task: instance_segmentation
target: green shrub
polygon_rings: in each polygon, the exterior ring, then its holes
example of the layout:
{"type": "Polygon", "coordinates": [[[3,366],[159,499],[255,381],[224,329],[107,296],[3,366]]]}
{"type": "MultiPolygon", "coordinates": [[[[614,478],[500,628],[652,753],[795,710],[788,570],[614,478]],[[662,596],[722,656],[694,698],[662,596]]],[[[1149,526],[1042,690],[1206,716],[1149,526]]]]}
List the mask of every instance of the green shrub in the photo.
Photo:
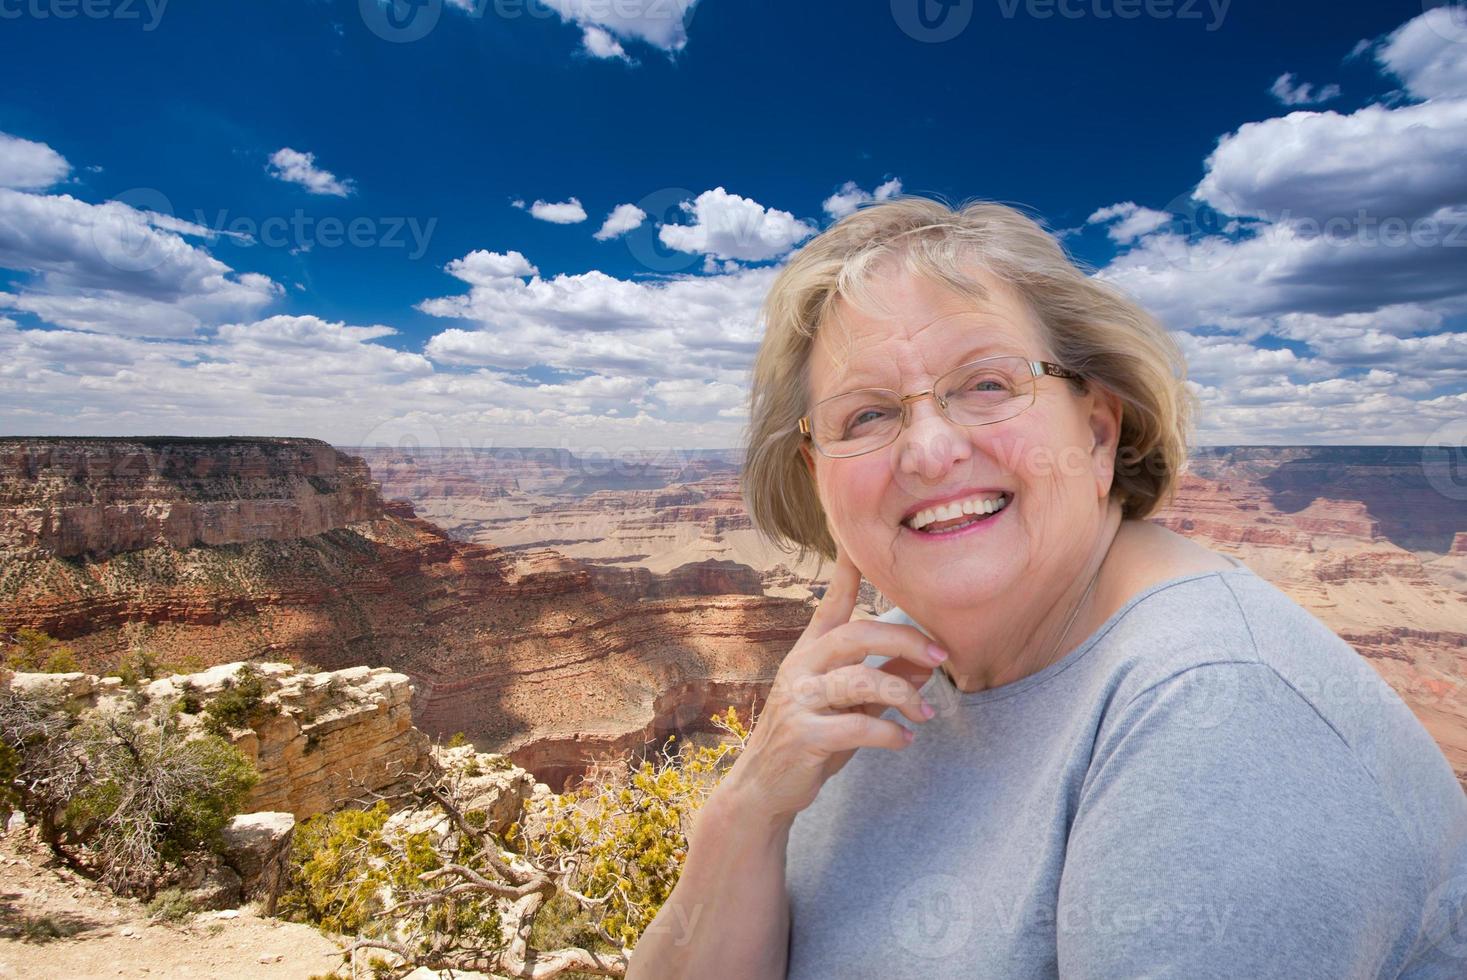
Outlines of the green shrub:
{"type": "Polygon", "coordinates": [[[181,865],[191,854],[218,849],[222,827],[242,808],[259,776],[247,758],[216,735],[187,736],[180,728],[176,711],[158,711],[150,717],[124,709],[78,722],[53,697],[12,690],[0,691],[0,779],[0,811],[17,802],[36,822],[42,839],[72,862],[94,865],[103,881],[117,891],[150,897],[170,865],[181,865]]]}
{"type": "Polygon", "coordinates": [[[176,888],[170,888],[159,893],[148,903],[146,910],[150,918],[159,921],[174,923],[188,922],[194,917],[196,910],[192,902],[183,890],[176,888]]]}
{"type": "Polygon", "coordinates": [[[24,627],[16,631],[0,649],[0,664],[19,672],[69,673],[80,669],[72,651],[44,632],[28,627],[24,627]]]}
{"type": "Polygon", "coordinates": [[[193,683],[185,680],[180,686],[180,696],[177,702],[178,710],[184,714],[197,715],[204,709],[204,701],[201,693],[193,683]]]}
{"type": "MultiPolygon", "coordinates": [[[[387,893],[399,902],[430,891],[418,876],[443,867],[445,859],[483,869],[483,857],[471,844],[442,854],[427,831],[392,835],[384,833],[390,810],[384,801],[366,810],[343,810],[310,818],[297,828],[293,841],[289,885],[276,908],[282,916],[313,924],[328,932],[359,935],[379,934],[385,925],[379,920],[387,893]]],[[[433,902],[414,914],[422,919],[428,934],[449,930],[463,942],[497,948],[502,945],[500,917],[493,901],[484,896],[472,895],[433,902]]]]}
{"type": "Polygon", "coordinates": [[[166,676],[170,674],[191,674],[205,670],[207,665],[203,657],[196,653],[190,653],[182,656],[161,666],[160,676],[166,676]]]}
{"type": "Polygon", "coordinates": [[[386,803],[380,802],[368,810],[350,809],[311,817],[297,827],[292,839],[291,882],[277,904],[281,916],[311,923],[333,933],[356,933],[371,920],[377,893],[382,884],[380,875],[372,867],[372,859],[384,860],[390,855],[380,836],[390,812],[386,803]]]}
{"type": "Polygon", "coordinates": [[[227,738],[233,730],[248,726],[251,718],[259,711],[265,695],[264,677],[253,664],[245,664],[239,669],[234,678],[225,682],[225,689],[204,706],[204,727],[210,733],[227,738]]]}
{"type": "Polygon", "coordinates": [[[116,891],[149,896],[166,865],[180,865],[189,854],[218,850],[222,828],[242,808],[259,776],[247,758],[219,737],[207,734],[185,739],[173,715],[148,720],[113,718],[91,725],[86,737],[90,781],[72,796],[65,809],[63,824],[72,838],[86,843],[98,856],[105,881],[116,891]]]}
{"type": "MultiPolygon", "coordinates": [[[[341,811],[307,820],[295,833],[289,886],[278,907],[288,915],[334,932],[355,935],[354,950],[387,948],[407,961],[396,973],[417,965],[497,973],[521,970],[520,955],[537,964],[588,954],[608,972],[627,967],[628,956],[678,881],[687,852],[686,828],[749,739],[749,729],[732,708],[709,720],[730,738],[709,747],[690,742],[652,758],[597,766],[573,792],[530,799],[516,820],[500,832],[452,769],[427,771],[395,799],[413,806],[412,823],[391,825],[385,800],[369,810],[341,811]],[[521,937],[530,948],[511,951],[509,937],[521,937]],[[425,825],[433,830],[407,833],[402,827],[425,825]]],[[[495,768],[510,765],[503,757],[488,763],[495,768]]],[[[566,977],[589,976],[573,970],[566,977]]]]}
{"type": "Polygon", "coordinates": [[[13,920],[0,924],[0,936],[18,938],[26,942],[41,944],[57,939],[69,937],[82,930],[82,926],[79,922],[66,920],[51,916],[37,916],[21,915],[13,920]]]}
{"type": "Polygon", "coordinates": [[[177,674],[195,673],[206,668],[204,660],[198,653],[189,653],[174,661],[165,660],[144,647],[133,647],[122,654],[117,665],[107,676],[119,677],[125,687],[136,687],[142,683],[177,674]]]}
{"type": "Polygon", "coordinates": [[[153,654],[140,649],[126,651],[120,658],[117,666],[109,675],[119,677],[125,687],[137,687],[142,681],[155,679],[158,672],[158,664],[153,654]]]}
{"type": "Polygon", "coordinates": [[[6,741],[0,741],[0,824],[7,822],[14,809],[22,804],[20,793],[15,785],[20,772],[21,758],[19,752],[6,741]]]}
{"type": "Polygon", "coordinates": [[[68,648],[60,647],[51,652],[41,670],[46,673],[69,673],[76,672],[81,669],[75,657],[68,648]]]}
{"type": "Polygon", "coordinates": [[[62,810],[75,791],[87,781],[84,747],[73,732],[75,722],[58,695],[10,689],[0,690],[0,790],[0,816],[7,817],[13,805],[22,808],[37,826],[42,840],[56,849],[62,828],[58,822],[62,810]]]}

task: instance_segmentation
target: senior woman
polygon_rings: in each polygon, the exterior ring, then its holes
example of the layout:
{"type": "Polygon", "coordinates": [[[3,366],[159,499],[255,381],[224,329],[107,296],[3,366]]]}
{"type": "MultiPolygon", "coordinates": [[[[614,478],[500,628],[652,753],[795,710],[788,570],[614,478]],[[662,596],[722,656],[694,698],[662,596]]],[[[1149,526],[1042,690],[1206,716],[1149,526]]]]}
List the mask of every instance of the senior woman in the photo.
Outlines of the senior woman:
{"type": "Polygon", "coordinates": [[[1244,565],[1144,519],[1169,500],[1184,464],[1192,407],[1181,353],[1158,322],[1119,291],[1082,273],[1042,227],[1010,207],[980,201],[957,210],[919,197],[860,209],[813,240],[780,271],[765,302],[765,335],[755,364],[744,491],[757,527],[836,562],[829,589],[780,670],[746,747],[697,818],[681,880],[640,942],[628,976],[656,978],[1291,978],[1467,978],[1467,799],[1435,742],[1373,669],[1322,623],[1244,565]],[[878,620],[852,619],[862,576],[896,605],[878,620]]]}

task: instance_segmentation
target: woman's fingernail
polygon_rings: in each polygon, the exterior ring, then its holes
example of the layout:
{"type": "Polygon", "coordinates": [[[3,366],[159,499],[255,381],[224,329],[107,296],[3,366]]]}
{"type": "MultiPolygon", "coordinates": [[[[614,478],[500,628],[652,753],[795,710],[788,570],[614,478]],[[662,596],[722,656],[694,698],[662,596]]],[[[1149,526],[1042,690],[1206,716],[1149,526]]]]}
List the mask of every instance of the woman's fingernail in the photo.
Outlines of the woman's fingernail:
{"type": "Polygon", "coordinates": [[[948,658],[947,652],[943,650],[935,644],[929,644],[927,648],[927,652],[930,659],[935,663],[941,663],[948,658]]]}
{"type": "Polygon", "coordinates": [[[925,718],[930,719],[935,716],[935,709],[928,703],[924,702],[921,707],[921,712],[925,718]]]}

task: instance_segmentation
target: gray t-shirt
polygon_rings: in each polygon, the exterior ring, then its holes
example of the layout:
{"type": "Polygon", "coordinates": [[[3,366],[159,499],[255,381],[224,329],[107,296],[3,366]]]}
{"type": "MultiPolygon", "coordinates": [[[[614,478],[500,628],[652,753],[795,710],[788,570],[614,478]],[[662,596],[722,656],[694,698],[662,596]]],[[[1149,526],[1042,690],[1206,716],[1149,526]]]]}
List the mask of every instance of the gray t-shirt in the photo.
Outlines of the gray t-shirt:
{"type": "MultiPolygon", "coordinates": [[[[1234,559],[1235,568],[1176,577],[1141,591],[1064,658],[1036,673],[998,688],[963,694],[938,670],[922,688],[938,716],[919,726],[890,708],[881,715],[917,732],[904,750],[860,749],[792,824],[786,878],[791,904],[789,978],[1094,978],[1100,980],[1139,978],[1467,979],[1467,798],[1441,751],[1402,700],[1350,646],[1277,588],[1234,559]]],[[[895,608],[880,620],[919,625],[895,608]]]]}

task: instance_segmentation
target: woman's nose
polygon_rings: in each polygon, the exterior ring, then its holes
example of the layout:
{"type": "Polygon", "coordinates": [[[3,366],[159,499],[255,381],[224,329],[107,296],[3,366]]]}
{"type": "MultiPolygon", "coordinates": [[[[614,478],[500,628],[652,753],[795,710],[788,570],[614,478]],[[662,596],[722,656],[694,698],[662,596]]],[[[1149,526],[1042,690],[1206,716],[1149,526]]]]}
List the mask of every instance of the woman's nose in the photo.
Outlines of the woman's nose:
{"type": "Polygon", "coordinates": [[[932,398],[925,398],[908,403],[908,423],[896,442],[897,463],[902,473],[918,476],[927,481],[940,480],[952,466],[968,459],[972,455],[971,428],[949,421],[932,398]]]}

